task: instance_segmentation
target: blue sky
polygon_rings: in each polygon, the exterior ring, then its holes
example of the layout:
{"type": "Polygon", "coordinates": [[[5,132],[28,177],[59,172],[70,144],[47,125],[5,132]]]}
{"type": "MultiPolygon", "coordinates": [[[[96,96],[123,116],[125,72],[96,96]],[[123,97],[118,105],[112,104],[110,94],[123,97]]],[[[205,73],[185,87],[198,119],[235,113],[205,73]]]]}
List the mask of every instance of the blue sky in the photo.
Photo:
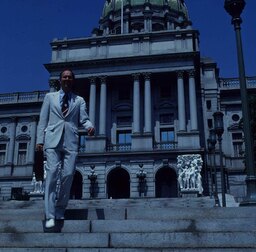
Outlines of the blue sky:
{"type": "MultiPolygon", "coordinates": [[[[8,0],[0,0],[1,11],[0,20],[0,29],[1,33],[0,44],[1,51],[0,60],[0,93],[44,90],[48,89],[48,82],[49,76],[43,64],[50,62],[51,56],[51,51],[50,42],[55,38],[77,38],[90,36],[92,29],[98,26],[98,21],[102,11],[103,4],[105,0],[8,0]]],[[[210,57],[217,62],[220,72],[221,77],[238,77],[235,35],[230,16],[226,12],[223,7],[225,0],[187,0],[185,1],[189,11],[190,18],[193,23],[193,28],[198,29],[200,33],[200,44],[201,56],[205,56],[210,57]]],[[[256,76],[256,17],[255,13],[256,9],[256,0],[246,0],[246,6],[243,12],[242,35],[246,74],[248,76],[256,76]]]]}

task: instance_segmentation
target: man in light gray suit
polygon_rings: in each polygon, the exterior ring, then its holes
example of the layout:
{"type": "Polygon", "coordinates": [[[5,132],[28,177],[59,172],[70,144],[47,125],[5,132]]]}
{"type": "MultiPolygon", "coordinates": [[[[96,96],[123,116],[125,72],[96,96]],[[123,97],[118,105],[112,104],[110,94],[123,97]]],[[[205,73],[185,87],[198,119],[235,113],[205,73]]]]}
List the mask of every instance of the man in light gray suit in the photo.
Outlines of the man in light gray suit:
{"type": "Polygon", "coordinates": [[[64,220],[64,214],[68,203],[75,167],[76,158],[78,153],[79,141],[78,126],[81,125],[86,129],[89,136],[94,134],[94,128],[88,117],[86,110],[86,104],[83,98],[72,93],[72,89],[75,77],[72,71],[66,68],[60,75],[60,81],[61,87],[60,91],[46,94],[41,110],[37,133],[37,143],[36,147],[40,152],[44,149],[46,156],[46,170],[45,193],[45,218],[46,216],[45,229],[53,228],[55,225],[55,220],[64,220]],[[56,191],[59,169],[60,166],[62,168],[59,194],[57,198],[56,191]]]}

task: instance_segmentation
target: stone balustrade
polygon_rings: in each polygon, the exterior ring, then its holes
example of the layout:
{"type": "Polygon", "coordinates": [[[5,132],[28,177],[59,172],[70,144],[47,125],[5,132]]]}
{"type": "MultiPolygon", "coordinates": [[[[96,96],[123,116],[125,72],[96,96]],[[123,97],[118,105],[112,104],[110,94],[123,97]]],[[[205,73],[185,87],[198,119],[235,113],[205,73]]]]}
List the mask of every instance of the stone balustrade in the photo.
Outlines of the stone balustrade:
{"type": "Polygon", "coordinates": [[[38,102],[42,102],[45,96],[48,91],[37,91],[33,92],[28,92],[12,93],[0,94],[0,104],[4,104],[19,103],[27,103],[38,102]]]}
{"type": "MultiPolygon", "coordinates": [[[[220,88],[227,89],[238,89],[240,85],[239,80],[239,78],[224,78],[220,79],[220,88]]],[[[248,77],[246,78],[247,84],[247,88],[256,88],[256,77],[248,77]]]]}

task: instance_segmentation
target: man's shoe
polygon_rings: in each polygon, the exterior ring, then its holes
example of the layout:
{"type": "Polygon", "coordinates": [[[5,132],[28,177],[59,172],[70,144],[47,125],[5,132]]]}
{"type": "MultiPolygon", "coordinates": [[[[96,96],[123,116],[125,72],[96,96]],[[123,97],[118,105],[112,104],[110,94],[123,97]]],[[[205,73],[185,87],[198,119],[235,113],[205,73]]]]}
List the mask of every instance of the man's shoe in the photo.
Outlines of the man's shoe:
{"type": "Polygon", "coordinates": [[[45,226],[47,228],[53,228],[55,225],[55,220],[53,219],[48,219],[47,221],[46,219],[45,226]]]}

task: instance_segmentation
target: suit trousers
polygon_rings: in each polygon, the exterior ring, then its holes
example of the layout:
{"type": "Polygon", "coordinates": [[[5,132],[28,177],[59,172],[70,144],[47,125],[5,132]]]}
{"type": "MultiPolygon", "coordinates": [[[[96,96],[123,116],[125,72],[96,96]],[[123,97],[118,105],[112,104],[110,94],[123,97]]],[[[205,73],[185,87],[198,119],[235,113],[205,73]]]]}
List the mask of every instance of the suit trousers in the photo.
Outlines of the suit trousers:
{"type": "Polygon", "coordinates": [[[46,219],[54,218],[59,219],[64,217],[65,210],[68,204],[73,178],[75,171],[75,166],[77,154],[77,151],[72,151],[66,148],[62,141],[56,148],[52,149],[45,149],[46,157],[46,170],[45,193],[45,215],[46,219]],[[58,184],[59,188],[57,188],[57,181],[61,182],[58,184]]]}

